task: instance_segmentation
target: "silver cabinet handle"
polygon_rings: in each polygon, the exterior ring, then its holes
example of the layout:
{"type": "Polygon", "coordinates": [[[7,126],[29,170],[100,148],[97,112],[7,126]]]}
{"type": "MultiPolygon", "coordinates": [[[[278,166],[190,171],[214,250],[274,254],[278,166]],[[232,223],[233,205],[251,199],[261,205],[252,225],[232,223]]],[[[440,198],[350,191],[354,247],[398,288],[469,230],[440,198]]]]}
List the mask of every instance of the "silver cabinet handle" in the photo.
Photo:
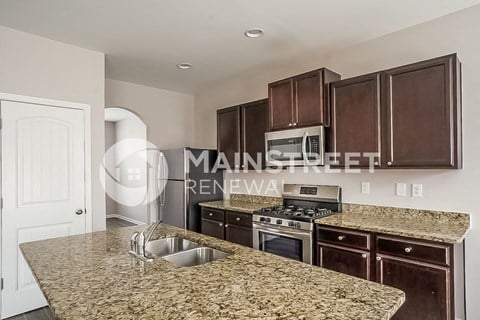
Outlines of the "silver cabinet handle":
{"type": "Polygon", "coordinates": [[[379,256],[377,256],[376,259],[377,261],[381,261],[383,259],[379,256]]]}
{"type": "Polygon", "coordinates": [[[408,253],[412,252],[413,248],[411,247],[407,247],[403,250],[407,253],[408,253]]]}
{"type": "Polygon", "coordinates": [[[341,235],[339,237],[338,235],[338,240],[341,241],[345,239],[345,236],[341,235]]]}
{"type": "Polygon", "coordinates": [[[293,123],[293,126],[297,126],[297,123],[293,123]]]}
{"type": "Polygon", "coordinates": [[[387,163],[388,166],[392,166],[393,164],[394,163],[390,161],[388,162],[387,163]]]}
{"type": "Polygon", "coordinates": [[[363,259],[367,258],[367,254],[365,253],[363,253],[362,256],[362,258],[365,258],[363,259]]]}
{"type": "Polygon", "coordinates": [[[75,214],[78,215],[82,215],[83,213],[83,209],[76,209],[75,214]]]}
{"type": "Polygon", "coordinates": [[[288,126],[290,127],[293,126],[292,122],[291,124],[290,122],[288,126]]]}
{"type": "Polygon", "coordinates": [[[228,228],[230,226],[227,224],[225,224],[225,228],[228,228]]]}
{"type": "Polygon", "coordinates": [[[222,227],[223,225],[223,223],[219,223],[219,226],[222,227]]]}
{"type": "Polygon", "coordinates": [[[378,166],[379,164],[379,162],[377,161],[373,163],[375,164],[373,165],[378,166]]]}
{"type": "Polygon", "coordinates": [[[238,217],[237,216],[236,221],[240,221],[242,219],[238,217]]]}
{"type": "Polygon", "coordinates": [[[209,213],[209,216],[213,216],[213,213],[209,213]]]}

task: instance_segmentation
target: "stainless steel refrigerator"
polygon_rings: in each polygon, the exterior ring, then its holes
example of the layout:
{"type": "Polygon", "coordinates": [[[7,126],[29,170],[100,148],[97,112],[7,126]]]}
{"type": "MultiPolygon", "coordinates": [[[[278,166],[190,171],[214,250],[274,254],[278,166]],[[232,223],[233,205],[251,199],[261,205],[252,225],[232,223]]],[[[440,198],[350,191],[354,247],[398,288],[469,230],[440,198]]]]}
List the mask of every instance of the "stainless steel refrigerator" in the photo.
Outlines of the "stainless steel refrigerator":
{"type": "Polygon", "coordinates": [[[201,216],[199,204],[201,202],[220,200],[223,198],[223,171],[212,172],[217,158],[217,150],[186,148],[164,150],[160,152],[160,158],[158,162],[158,173],[159,185],[163,190],[158,198],[159,214],[159,221],[171,225],[198,232],[201,232],[201,216]]]}

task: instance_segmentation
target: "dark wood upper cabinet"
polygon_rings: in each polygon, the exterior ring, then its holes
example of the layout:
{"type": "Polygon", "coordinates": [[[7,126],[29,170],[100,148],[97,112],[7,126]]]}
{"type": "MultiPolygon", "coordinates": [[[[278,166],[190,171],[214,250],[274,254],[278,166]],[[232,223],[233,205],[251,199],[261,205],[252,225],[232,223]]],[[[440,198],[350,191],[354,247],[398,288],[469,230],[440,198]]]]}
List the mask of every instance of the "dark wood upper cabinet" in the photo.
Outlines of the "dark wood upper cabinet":
{"type": "Polygon", "coordinates": [[[335,165],[345,166],[345,155],[349,153],[357,153],[362,156],[349,156],[352,161],[358,161],[358,165],[352,165],[352,167],[369,167],[370,163],[370,158],[363,156],[366,153],[374,153],[380,155],[373,160],[377,167],[381,164],[381,157],[381,107],[380,74],[376,73],[338,81],[331,84],[330,88],[331,122],[330,146],[329,151],[340,155],[335,158],[335,165]]]}
{"type": "MultiPolygon", "coordinates": [[[[252,159],[257,163],[262,163],[262,167],[264,167],[265,157],[263,156],[265,152],[265,146],[264,135],[267,130],[267,114],[268,100],[266,99],[261,100],[246,104],[241,106],[241,119],[243,155],[252,159]]],[[[253,167],[249,161],[245,157],[244,159],[242,164],[250,169],[253,167]]]]}
{"type": "MultiPolygon", "coordinates": [[[[244,155],[249,155],[251,159],[256,162],[257,160],[261,161],[263,168],[264,156],[264,135],[266,131],[267,123],[267,99],[260,100],[232,107],[217,110],[217,145],[218,151],[224,153],[232,169],[247,168],[246,160],[244,155]]],[[[249,161],[248,168],[254,167],[249,161]]]]}
{"type": "MultiPolygon", "coordinates": [[[[340,166],[345,166],[345,153],[379,153],[380,157],[374,160],[376,168],[453,168],[458,169],[462,167],[461,76],[460,64],[455,54],[375,73],[334,82],[330,86],[330,102],[332,123],[327,151],[341,154],[336,163],[340,166]]],[[[359,161],[358,167],[368,167],[371,159],[367,156],[350,159],[359,161]]]]}
{"type": "Polygon", "coordinates": [[[269,85],[269,130],[285,129],[291,127],[294,122],[294,116],[293,103],[294,99],[293,92],[293,83],[291,79],[286,79],[269,85]]]}
{"type": "Polygon", "coordinates": [[[217,145],[218,151],[224,153],[227,161],[229,162],[230,166],[233,166],[235,162],[235,154],[240,155],[241,151],[241,125],[240,123],[241,115],[239,107],[233,107],[220,110],[217,111],[217,145]]]}
{"type": "Polygon", "coordinates": [[[318,70],[313,71],[275,82],[269,84],[268,89],[269,94],[268,131],[274,130],[289,129],[297,127],[301,127],[319,125],[329,125],[329,115],[325,93],[327,83],[341,79],[339,75],[327,69],[323,68],[318,70]]]}
{"type": "Polygon", "coordinates": [[[385,99],[384,105],[385,109],[386,137],[385,141],[386,163],[387,167],[410,168],[462,168],[461,115],[461,94],[460,89],[461,75],[460,64],[455,54],[400,67],[385,71],[383,80],[385,99]]]}

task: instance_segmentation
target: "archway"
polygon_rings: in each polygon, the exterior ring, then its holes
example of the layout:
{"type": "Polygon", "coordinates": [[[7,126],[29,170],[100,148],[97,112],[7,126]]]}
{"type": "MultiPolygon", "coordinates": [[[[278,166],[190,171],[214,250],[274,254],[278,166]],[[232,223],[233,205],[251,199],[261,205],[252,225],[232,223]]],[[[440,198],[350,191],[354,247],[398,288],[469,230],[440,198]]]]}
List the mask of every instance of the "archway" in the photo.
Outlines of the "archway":
{"type": "Polygon", "coordinates": [[[152,219],[149,206],[142,201],[142,188],[148,185],[148,167],[146,159],[138,150],[138,144],[143,142],[146,147],[147,139],[147,128],[144,122],[138,114],[126,108],[114,106],[105,108],[105,153],[104,164],[106,177],[105,181],[106,199],[107,228],[150,223],[152,219]]]}

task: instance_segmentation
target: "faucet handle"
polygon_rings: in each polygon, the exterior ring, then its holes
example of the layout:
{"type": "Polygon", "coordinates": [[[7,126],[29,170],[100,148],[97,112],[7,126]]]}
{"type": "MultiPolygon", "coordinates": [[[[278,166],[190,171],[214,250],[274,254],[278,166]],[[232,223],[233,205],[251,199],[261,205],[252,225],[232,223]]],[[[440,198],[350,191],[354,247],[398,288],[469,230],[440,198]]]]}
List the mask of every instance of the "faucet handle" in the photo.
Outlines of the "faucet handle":
{"type": "Polygon", "coordinates": [[[131,237],[130,240],[130,245],[131,251],[136,252],[137,252],[137,240],[139,233],[140,232],[134,232],[131,237]]]}

